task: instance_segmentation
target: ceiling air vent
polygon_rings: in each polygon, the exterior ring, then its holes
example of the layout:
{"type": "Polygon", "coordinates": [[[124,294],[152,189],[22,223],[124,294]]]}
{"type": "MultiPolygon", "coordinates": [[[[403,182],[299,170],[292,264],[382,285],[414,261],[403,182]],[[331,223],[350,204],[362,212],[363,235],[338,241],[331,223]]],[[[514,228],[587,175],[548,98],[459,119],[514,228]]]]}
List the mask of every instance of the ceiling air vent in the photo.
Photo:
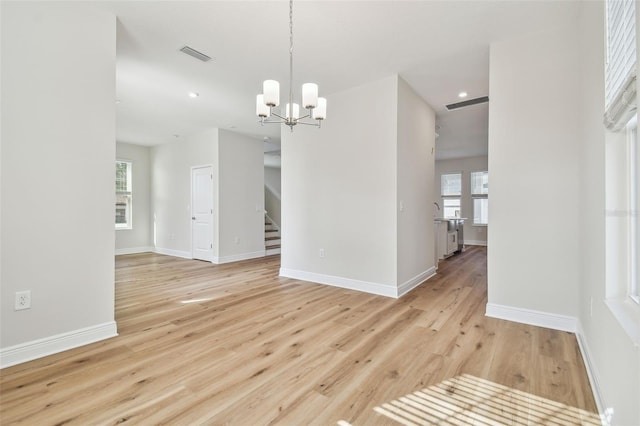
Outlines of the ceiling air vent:
{"type": "Polygon", "coordinates": [[[185,46],[180,49],[180,51],[197,59],[201,61],[206,62],[210,61],[212,58],[188,46],[185,46]]]}
{"type": "Polygon", "coordinates": [[[446,106],[448,110],[452,110],[460,108],[478,104],[488,102],[489,100],[488,96],[484,96],[484,97],[477,98],[464,101],[447,105],[446,106]]]}

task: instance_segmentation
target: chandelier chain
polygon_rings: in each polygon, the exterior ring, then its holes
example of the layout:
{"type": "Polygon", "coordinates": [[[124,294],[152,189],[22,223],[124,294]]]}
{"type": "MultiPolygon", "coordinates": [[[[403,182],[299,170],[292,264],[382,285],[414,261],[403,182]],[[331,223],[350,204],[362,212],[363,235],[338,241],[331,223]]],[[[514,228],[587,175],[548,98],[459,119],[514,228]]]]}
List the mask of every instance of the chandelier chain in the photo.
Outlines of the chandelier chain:
{"type": "Polygon", "coordinates": [[[289,86],[289,99],[290,117],[293,117],[293,0],[290,0],[289,5],[289,17],[290,39],[290,47],[289,51],[290,55],[290,75],[289,81],[290,85],[289,86]]]}

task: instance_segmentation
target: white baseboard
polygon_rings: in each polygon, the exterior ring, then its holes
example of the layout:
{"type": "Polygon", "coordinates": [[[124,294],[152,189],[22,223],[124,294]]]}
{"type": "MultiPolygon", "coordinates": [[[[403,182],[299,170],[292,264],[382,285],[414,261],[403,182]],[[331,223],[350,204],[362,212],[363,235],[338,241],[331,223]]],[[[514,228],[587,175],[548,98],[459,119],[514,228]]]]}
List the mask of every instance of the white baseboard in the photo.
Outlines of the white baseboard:
{"type": "Polygon", "coordinates": [[[192,255],[191,252],[169,249],[157,247],[153,248],[153,252],[160,254],[189,259],[192,259],[192,255]]]}
{"type": "Polygon", "coordinates": [[[114,337],[118,335],[115,321],[109,322],[68,332],[36,340],[5,348],[0,349],[0,368],[4,368],[75,348],[106,339],[114,337]]]}
{"type": "Polygon", "coordinates": [[[280,276],[290,278],[317,283],[370,293],[395,298],[397,298],[397,287],[378,283],[368,282],[347,278],[314,273],[284,268],[280,268],[280,276]]]}
{"type": "Polygon", "coordinates": [[[466,240],[465,238],[464,243],[464,245],[484,246],[487,246],[487,241],[477,240],[466,240]]]}
{"type": "Polygon", "coordinates": [[[603,425],[610,425],[611,413],[607,412],[607,406],[602,394],[599,379],[599,374],[595,365],[581,325],[580,321],[577,321],[577,327],[576,336],[585,366],[597,408],[603,425]]]}
{"type": "Polygon", "coordinates": [[[436,267],[434,266],[412,278],[404,283],[398,286],[397,297],[400,297],[406,294],[419,285],[425,281],[436,275],[436,267]]]}
{"type": "Polygon", "coordinates": [[[136,254],[140,253],[153,252],[154,248],[149,246],[147,247],[141,247],[127,248],[115,249],[115,255],[119,255],[136,254]]]}
{"type": "Polygon", "coordinates": [[[266,252],[264,249],[259,251],[251,252],[232,255],[228,256],[216,257],[213,258],[213,263],[219,264],[228,263],[244,260],[252,259],[262,257],[264,257],[266,252]]]}
{"type": "Polygon", "coordinates": [[[486,308],[486,316],[542,327],[558,330],[571,332],[575,333],[577,329],[577,319],[573,317],[532,310],[513,307],[502,305],[487,303],[486,308]]]}

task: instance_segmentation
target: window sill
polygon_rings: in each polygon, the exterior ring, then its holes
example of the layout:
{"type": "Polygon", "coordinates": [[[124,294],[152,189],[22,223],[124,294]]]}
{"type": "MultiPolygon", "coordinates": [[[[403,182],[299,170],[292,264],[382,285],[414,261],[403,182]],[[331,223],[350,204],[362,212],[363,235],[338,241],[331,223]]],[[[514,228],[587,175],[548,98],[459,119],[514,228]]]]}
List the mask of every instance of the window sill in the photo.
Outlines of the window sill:
{"type": "Polygon", "coordinates": [[[127,226],[129,227],[116,227],[115,229],[116,231],[125,230],[131,230],[133,229],[132,226],[127,226]]]}
{"type": "Polygon", "coordinates": [[[628,298],[623,300],[617,299],[608,299],[604,301],[618,322],[626,333],[630,338],[636,347],[640,347],[640,306],[628,298]]]}

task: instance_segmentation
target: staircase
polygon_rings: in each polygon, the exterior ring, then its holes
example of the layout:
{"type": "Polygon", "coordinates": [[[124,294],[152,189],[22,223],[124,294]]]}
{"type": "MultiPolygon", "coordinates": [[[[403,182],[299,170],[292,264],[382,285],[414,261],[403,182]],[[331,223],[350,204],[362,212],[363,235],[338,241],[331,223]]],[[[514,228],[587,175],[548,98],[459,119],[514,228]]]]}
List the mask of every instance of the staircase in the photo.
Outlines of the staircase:
{"type": "Polygon", "coordinates": [[[278,227],[265,215],[265,255],[269,255],[280,254],[281,250],[281,246],[280,233],[278,227]]]}

